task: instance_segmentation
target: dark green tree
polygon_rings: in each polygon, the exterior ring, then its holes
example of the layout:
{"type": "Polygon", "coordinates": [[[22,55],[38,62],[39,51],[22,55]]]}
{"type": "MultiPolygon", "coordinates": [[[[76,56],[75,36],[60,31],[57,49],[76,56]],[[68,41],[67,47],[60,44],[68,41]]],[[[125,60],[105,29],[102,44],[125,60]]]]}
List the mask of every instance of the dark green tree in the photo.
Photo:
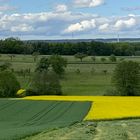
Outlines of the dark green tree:
{"type": "Polygon", "coordinates": [[[67,66],[67,60],[59,55],[52,55],[49,59],[49,61],[53,71],[58,75],[61,76],[64,74],[65,70],[65,69],[67,66]]]}
{"type": "Polygon", "coordinates": [[[15,75],[10,72],[6,71],[2,71],[4,72],[0,72],[0,97],[16,97],[16,94],[19,89],[20,89],[20,85],[15,76],[15,75]]]}
{"type": "Polygon", "coordinates": [[[111,56],[110,54],[109,60],[112,62],[116,62],[117,60],[116,56],[113,54],[111,56]]]}
{"type": "Polygon", "coordinates": [[[34,62],[36,62],[40,54],[39,52],[33,52],[32,57],[33,55],[34,62]]]}
{"type": "Polygon", "coordinates": [[[96,62],[96,58],[97,57],[93,56],[91,58],[94,63],[96,62]]]}
{"type": "Polygon", "coordinates": [[[101,63],[102,61],[104,63],[106,60],[106,58],[102,57],[101,59],[101,63]]]}
{"type": "Polygon", "coordinates": [[[61,87],[58,75],[57,74],[53,72],[48,72],[47,74],[44,70],[43,72],[36,72],[33,78],[32,83],[32,89],[34,94],[35,92],[35,95],[60,95],[62,94],[61,87]]]}
{"type": "Polygon", "coordinates": [[[7,62],[6,62],[0,65],[0,71],[10,70],[10,69],[12,65],[11,63],[7,62]]]}
{"type": "Polygon", "coordinates": [[[117,65],[115,69],[113,77],[113,81],[115,85],[116,89],[118,93],[118,95],[127,96],[131,96],[140,95],[140,67],[139,63],[131,61],[123,61],[118,64],[117,65]]]}
{"type": "Polygon", "coordinates": [[[42,71],[48,72],[48,71],[50,64],[50,60],[47,58],[43,57],[43,59],[42,57],[37,65],[35,72],[44,72],[42,71]]]}
{"type": "Polygon", "coordinates": [[[83,53],[77,53],[76,55],[75,53],[75,58],[80,59],[81,63],[86,56],[87,58],[87,55],[83,53]]]}
{"type": "Polygon", "coordinates": [[[11,62],[15,56],[14,54],[9,54],[8,57],[9,55],[11,62]]]}

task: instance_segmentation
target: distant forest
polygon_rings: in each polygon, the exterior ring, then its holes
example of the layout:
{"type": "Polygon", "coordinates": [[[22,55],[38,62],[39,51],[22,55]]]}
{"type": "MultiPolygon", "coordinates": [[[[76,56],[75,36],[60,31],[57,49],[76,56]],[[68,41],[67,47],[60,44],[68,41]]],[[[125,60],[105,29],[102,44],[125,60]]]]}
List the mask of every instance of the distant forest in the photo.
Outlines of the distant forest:
{"type": "Polygon", "coordinates": [[[50,55],[54,54],[65,55],[74,55],[77,53],[81,53],[94,56],[107,56],[113,54],[117,56],[123,56],[140,55],[140,43],[136,42],[130,43],[128,42],[112,43],[94,42],[96,41],[88,42],[78,42],[74,43],[70,42],[58,42],[60,43],[54,42],[36,41],[35,42],[27,41],[21,41],[20,39],[14,38],[8,38],[4,40],[0,40],[0,53],[3,54],[32,54],[35,52],[37,52],[41,54],[42,55],[50,55]]]}

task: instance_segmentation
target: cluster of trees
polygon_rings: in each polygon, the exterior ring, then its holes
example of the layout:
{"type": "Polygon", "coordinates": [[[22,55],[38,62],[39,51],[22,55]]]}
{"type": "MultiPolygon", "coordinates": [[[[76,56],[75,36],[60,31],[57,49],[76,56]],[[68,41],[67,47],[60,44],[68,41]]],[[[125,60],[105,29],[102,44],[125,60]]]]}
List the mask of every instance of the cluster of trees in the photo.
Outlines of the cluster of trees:
{"type": "Polygon", "coordinates": [[[105,95],[120,96],[140,96],[140,66],[138,62],[128,61],[123,61],[117,64],[112,77],[112,82],[114,86],[114,89],[109,90],[105,95]]]}
{"type": "Polygon", "coordinates": [[[74,55],[78,53],[84,53],[82,54],[92,55],[107,56],[113,54],[117,56],[123,56],[136,55],[140,55],[140,43],[112,43],[94,42],[82,42],[72,43],[68,42],[62,43],[50,43],[43,41],[37,41],[33,42],[29,41],[22,41],[16,38],[7,38],[9,39],[1,40],[0,41],[0,53],[11,54],[33,54],[35,57],[35,61],[37,55],[34,53],[37,52],[38,54],[47,55],[57,54],[62,55],[74,55]]]}
{"type": "MultiPolygon", "coordinates": [[[[31,81],[29,89],[26,89],[26,93],[23,95],[61,95],[62,93],[60,81],[62,77],[63,78],[67,64],[67,60],[62,57],[58,55],[53,55],[47,58],[47,57],[42,57],[36,67],[33,77],[31,81]]],[[[15,73],[11,71],[11,67],[10,63],[4,63],[0,65],[0,97],[17,97],[17,92],[20,88],[20,84],[17,79],[15,73]]],[[[23,71],[20,72],[24,75],[24,71],[23,71]]],[[[27,73],[30,71],[25,71],[27,73]]]]}
{"type": "Polygon", "coordinates": [[[17,79],[15,75],[11,72],[7,71],[1,71],[0,74],[0,97],[16,97],[16,93],[20,88],[20,84],[17,79]]]}
{"type": "Polygon", "coordinates": [[[27,95],[57,95],[61,95],[62,93],[60,82],[60,81],[64,74],[66,66],[67,66],[67,60],[62,57],[58,55],[53,55],[47,58],[45,57],[40,59],[39,63],[38,63],[36,68],[35,71],[31,85],[30,90],[27,91],[27,95]]]}
{"type": "MultiPolygon", "coordinates": [[[[75,58],[80,60],[82,62],[84,61],[82,60],[88,56],[88,55],[82,53],[78,53],[74,55],[75,58]]],[[[109,56],[109,61],[112,62],[116,62],[117,61],[117,57],[113,54],[109,56]]],[[[96,56],[92,56],[91,59],[95,64],[96,61],[96,56]]],[[[100,61],[101,59],[101,62],[105,62],[107,59],[105,57],[101,57],[100,61]]],[[[125,59],[121,58],[120,61],[124,60],[125,59]]]]}

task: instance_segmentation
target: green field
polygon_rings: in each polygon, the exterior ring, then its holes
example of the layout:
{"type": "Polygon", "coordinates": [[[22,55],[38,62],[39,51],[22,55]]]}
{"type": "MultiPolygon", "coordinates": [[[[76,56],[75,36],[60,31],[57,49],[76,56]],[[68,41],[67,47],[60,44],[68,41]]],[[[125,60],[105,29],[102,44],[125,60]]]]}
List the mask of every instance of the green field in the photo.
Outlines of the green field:
{"type": "MultiPolygon", "coordinates": [[[[68,64],[66,71],[65,78],[61,81],[63,93],[65,95],[104,95],[112,86],[111,79],[113,71],[116,65],[116,64],[111,63],[108,58],[109,57],[104,57],[107,59],[106,60],[103,64],[100,59],[101,57],[96,57],[96,63],[93,63],[93,62],[90,57],[85,58],[82,64],[77,58],[76,60],[74,56],[62,56],[65,57],[68,61],[68,63],[74,63],[72,64],[68,64]],[[79,75],[76,71],[77,71],[78,68],[80,71],[79,75]],[[108,71],[107,72],[105,75],[104,71],[108,71]]],[[[36,62],[35,64],[33,58],[31,55],[15,55],[17,56],[12,59],[12,62],[9,56],[5,54],[0,57],[0,62],[8,62],[12,63],[12,68],[14,68],[14,71],[18,72],[19,71],[22,69],[28,69],[30,68],[32,73],[33,73],[36,66],[36,62]]],[[[21,76],[17,75],[19,81],[20,81],[22,88],[28,89],[27,88],[29,87],[31,78],[33,76],[26,76],[25,78],[21,76]]],[[[136,57],[130,56],[128,57],[123,57],[126,60],[131,60],[140,62],[140,57],[136,57]]],[[[46,56],[39,56],[38,60],[38,62],[41,57],[48,57],[46,56]]],[[[122,57],[117,57],[119,63],[119,59],[122,58],[122,57]]]]}
{"type": "MultiPolygon", "coordinates": [[[[90,102],[70,102],[48,101],[26,101],[16,100],[0,99],[0,140],[10,140],[14,139],[19,140],[19,139],[28,140],[75,140],[111,140],[140,140],[140,119],[122,120],[90,122],[81,122],[89,110],[90,106],[90,102]]],[[[111,79],[116,63],[111,63],[108,59],[108,57],[104,57],[108,60],[103,63],[100,60],[101,57],[96,57],[96,63],[93,63],[90,57],[85,58],[82,63],[73,56],[63,56],[68,60],[68,64],[65,75],[61,82],[63,93],[65,95],[104,95],[113,85],[111,79]],[[76,73],[77,69],[79,69],[81,73],[76,73]]],[[[35,69],[36,65],[31,55],[17,55],[12,60],[6,54],[0,56],[0,63],[6,62],[10,62],[20,83],[21,83],[21,88],[25,89],[29,88],[33,73],[35,69]],[[24,69],[28,69],[31,68],[31,74],[25,77],[19,75],[18,72],[24,69]]],[[[130,60],[140,62],[140,57],[129,57],[125,57],[124,56],[125,60],[130,60]]],[[[48,57],[46,56],[39,56],[38,62],[41,57],[48,57]]],[[[121,57],[118,57],[118,63],[121,57]]]]}
{"type": "Polygon", "coordinates": [[[65,140],[139,140],[140,138],[140,120],[115,120],[117,121],[112,121],[94,122],[87,122],[79,123],[69,127],[65,127],[61,129],[55,130],[49,132],[45,132],[45,131],[37,135],[30,137],[25,138],[27,139],[22,139],[25,140],[65,140]]]}
{"type": "Polygon", "coordinates": [[[27,136],[35,134],[45,130],[50,130],[56,128],[72,125],[73,124],[82,121],[88,112],[90,108],[90,102],[71,102],[51,101],[35,101],[15,100],[11,100],[1,99],[0,102],[0,140],[11,140],[16,139],[18,140],[27,136]]]}

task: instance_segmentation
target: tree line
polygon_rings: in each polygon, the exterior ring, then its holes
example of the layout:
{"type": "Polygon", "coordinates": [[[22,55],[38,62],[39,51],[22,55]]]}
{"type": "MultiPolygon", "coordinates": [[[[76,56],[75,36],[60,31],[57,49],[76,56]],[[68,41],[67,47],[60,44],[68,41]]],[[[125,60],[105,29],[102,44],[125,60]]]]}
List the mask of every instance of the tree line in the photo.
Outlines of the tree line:
{"type": "Polygon", "coordinates": [[[140,55],[140,43],[130,43],[126,42],[116,43],[112,43],[94,42],[95,41],[89,42],[82,42],[72,43],[68,42],[58,43],[50,43],[43,41],[33,41],[35,42],[29,41],[21,41],[20,39],[14,38],[8,38],[4,40],[0,40],[0,53],[3,54],[32,54],[36,52],[42,55],[50,55],[54,54],[63,55],[74,55],[78,53],[82,53],[88,55],[95,56],[108,56],[112,54],[116,55],[117,56],[123,56],[140,55]]]}

